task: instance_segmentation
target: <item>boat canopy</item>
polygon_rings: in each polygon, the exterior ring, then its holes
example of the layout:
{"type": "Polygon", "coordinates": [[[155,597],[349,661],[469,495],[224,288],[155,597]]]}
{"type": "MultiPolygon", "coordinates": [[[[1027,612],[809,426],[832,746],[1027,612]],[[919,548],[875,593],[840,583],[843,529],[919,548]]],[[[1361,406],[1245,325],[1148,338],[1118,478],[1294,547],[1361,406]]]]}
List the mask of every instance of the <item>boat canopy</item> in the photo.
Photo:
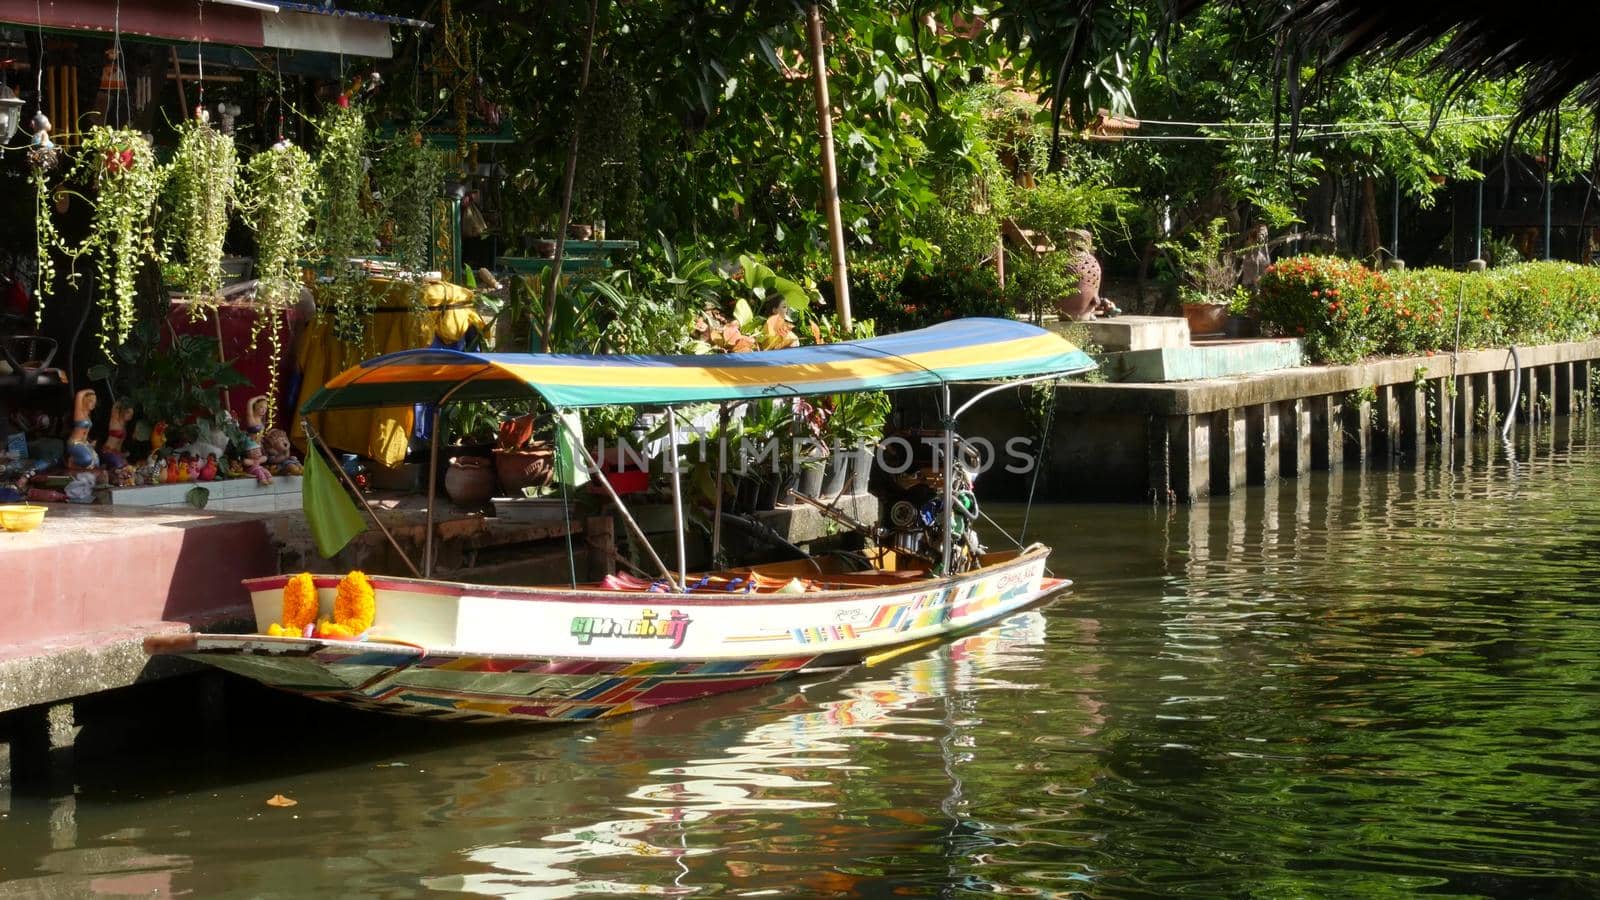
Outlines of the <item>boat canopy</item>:
{"type": "Polygon", "coordinates": [[[1058,334],[1019,321],[991,318],[969,318],[870,339],[751,353],[691,355],[608,355],[471,353],[442,349],[406,350],[370,359],[334,377],[304,405],[303,412],[422,403],[525,397],[531,388],[557,409],[620,405],[655,406],[805,396],[931,386],[948,383],[1030,376],[1065,375],[1089,370],[1097,365],[1088,355],[1058,334]]]}

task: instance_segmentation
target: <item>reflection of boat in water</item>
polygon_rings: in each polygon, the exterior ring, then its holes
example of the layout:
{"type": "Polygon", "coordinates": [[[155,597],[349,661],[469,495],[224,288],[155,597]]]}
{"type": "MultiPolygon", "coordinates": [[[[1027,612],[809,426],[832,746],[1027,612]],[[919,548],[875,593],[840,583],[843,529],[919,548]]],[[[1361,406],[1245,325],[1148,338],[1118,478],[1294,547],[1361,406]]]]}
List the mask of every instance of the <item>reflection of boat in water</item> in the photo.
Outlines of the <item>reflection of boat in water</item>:
{"type": "MultiPolygon", "coordinates": [[[[618,793],[616,809],[629,815],[557,830],[530,841],[475,847],[464,856],[489,871],[426,878],[422,884],[431,890],[536,898],[591,893],[680,896],[704,891],[706,879],[727,880],[699,872],[693,860],[725,851],[689,844],[685,836],[699,828],[716,830],[718,819],[758,813],[833,815],[826,810],[841,804],[845,781],[859,768],[853,756],[855,742],[891,740],[921,742],[930,738],[911,732],[940,726],[938,716],[916,710],[937,698],[974,691],[1031,689],[1032,685],[1010,682],[995,672],[1025,668],[1045,639],[1045,617],[1039,611],[1022,611],[919,657],[906,657],[882,677],[860,679],[849,676],[804,684],[805,708],[747,729],[721,756],[691,759],[651,771],[660,780],[618,793]],[[651,859],[668,874],[682,870],[671,884],[662,884],[638,868],[651,859]]],[[[797,873],[787,893],[810,891],[810,877],[842,877],[837,873],[797,873]]],[[[730,862],[724,858],[711,867],[719,871],[730,862]]]]}
{"type": "MultiPolygon", "coordinates": [[[[972,474],[958,463],[954,422],[968,407],[1001,387],[982,389],[961,408],[951,409],[949,383],[1003,378],[1050,379],[1093,366],[1087,356],[1059,336],[1023,323],[975,318],[875,339],[759,353],[695,357],[621,357],[407,351],[373,359],[335,378],[306,404],[304,412],[538,394],[569,423],[573,409],[614,405],[665,406],[669,422],[679,421],[675,406],[700,403],[737,404],[752,400],[918,387],[941,388],[945,423],[937,487],[893,542],[873,543],[868,552],[694,574],[685,569],[679,466],[671,466],[679,564],[675,572],[662,563],[606,479],[598,481],[661,570],[660,579],[613,577],[604,582],[546,587],[494,587],[415,578],[370,578],[376,623],[368,616],[359,635],[291,631],[289,636],[204,634],[151,637],[147,652],[188,656],[286,690],[320,699],[427,717],[466,720],[578,721],[618,715],[770,682],[802,672],[834,670],[894,655],[994,621],[1066,587],[1068,582],[1045,576],[1048,548],[1038,544],[986,553],[976,539],[972,474]]],[[[259,629],[276,622],[294,578],[284,576],[247,581],[259,629]]],[[[337,612],[341,578],[313,578],[317,610],[337,612]]],[[[432,572],[432,529],[421,572],[432,572]]],[[[595,459],[572,440],[592,468],[595,459]]],[[[677,459],[676,427],[668,429],[677,459]]]]}

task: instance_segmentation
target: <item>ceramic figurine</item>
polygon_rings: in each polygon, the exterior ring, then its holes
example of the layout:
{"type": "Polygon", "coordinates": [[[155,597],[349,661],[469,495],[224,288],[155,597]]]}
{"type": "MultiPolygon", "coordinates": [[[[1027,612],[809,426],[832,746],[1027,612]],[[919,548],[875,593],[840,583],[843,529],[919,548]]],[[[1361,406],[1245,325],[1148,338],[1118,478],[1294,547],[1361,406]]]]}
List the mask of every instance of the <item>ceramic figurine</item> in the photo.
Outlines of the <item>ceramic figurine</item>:
{"type": "Polygon", "coordinates": [[[178,470],[176,459],[172,460],[162,459],[159,469],[163,484],[172,484],[177,483],[178,470]]]}
{"type": "Polygon", "coordinates": [[[151,485],[159,483],[156,473],[156,459],[153,457],[148,459],[135,470],[135,483],[139,485],[151,485]]]}
{"type": "Polygon", "coordinates": [[[134,408],[128,401],[119,399],[114,404],[111,410],[108,423],[108,436],[102,444],[100,456],[105,467],[111,470],[119,470],[129,465],[123,453],[123,443],[126,437],[127,426],[134,416],[134,408]]]}
{"type": "Polygon", "coordinates": [[[69,471],[90,471],[98,468],[100,464],[99,458],[88,438],[92,422],[91,415],[97,404],[96,392],[91,389],[79,390],[75,397],[72,429],[67,444],[66,460],[69,471]]]}
{"type": "Polygon", "coordinates": [[[162,449],[166,443],[166,432],[167,426],[165,422],[157,422],[152,427],[150,439],[151,451],[154,453],[162,449]]]}
{"type": "Polygon", "coordinates": [[[245,451],[242,461],[244,473],[257,479],[259,485],[266,485],[272,483],[272,474],[265,466],[265,455],[259,443],[254,438],[247,438],[245,442],[245,451]]]}
{"type": "Polygon", "coordinates": [[[246,476],[242,463],[237,459],[229,459],[227,462],[227,477],[232,478],[238,478],[246,476]]]}
{"type": "Polygon", "coordinates": [[[137,482],[136,472],[133,466],[125,463],[110,472],[109,478],[111,483],[117,487],[133,487],[137,482]]]}
{"type": "Polygon", "coordinates": [[[244,433],[253,438],[258,437],[263,431],[270,408],[270,402],[267,395],[259,395],[251,398],[247,404],[246,413],[246,418],[243,428],[244,433]]]}
{"type": "Polygon", "coordinates": [[[266,456],[267,467],[276,475],[300,475],[302,471],[301,463],[292,453],[292,449],[287,432],[280,428],[274,428],[265,432],[262,443],[266,456]]]}
{"type": "Polygon", "coordinates": [[[210,482],[216,479],[218,472],[217,458],[215,454],[209,454],[206,461],[201,467],[198,474],[197,479],[204,482],[210,482]]]}

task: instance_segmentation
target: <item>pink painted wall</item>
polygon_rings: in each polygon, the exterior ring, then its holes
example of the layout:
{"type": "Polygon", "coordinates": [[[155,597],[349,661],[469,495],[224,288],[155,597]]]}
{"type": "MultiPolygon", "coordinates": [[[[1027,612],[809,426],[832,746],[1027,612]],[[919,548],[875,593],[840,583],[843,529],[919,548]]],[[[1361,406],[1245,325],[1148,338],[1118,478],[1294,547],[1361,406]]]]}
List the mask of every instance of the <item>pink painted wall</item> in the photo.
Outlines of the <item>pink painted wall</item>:
{"type": "Polygon", "coordinates": [[[190,514],[125,513],[109,507],[72,508],[54,504],[40,530],[24,534],[0,533],[0,656],[20,644],[70,639],[75,635],[154,624],[158,622],[229,613],[248,614],[249,598],[239,581],[244,578],[276,573],[276,555],[262,520],[239,517],[203,517],[190,514]]]}

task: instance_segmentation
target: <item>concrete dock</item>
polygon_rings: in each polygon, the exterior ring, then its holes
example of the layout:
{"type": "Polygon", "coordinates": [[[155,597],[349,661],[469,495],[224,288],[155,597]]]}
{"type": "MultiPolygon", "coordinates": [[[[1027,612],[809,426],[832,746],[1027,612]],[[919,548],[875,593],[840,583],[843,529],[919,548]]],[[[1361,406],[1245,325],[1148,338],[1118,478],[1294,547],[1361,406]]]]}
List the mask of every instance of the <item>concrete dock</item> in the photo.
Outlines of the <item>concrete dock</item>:
{"type": "MultiPolygon", "coordinates": [[[[1375,360],[1352,365],[1301,367],[1226,378],[1154,384],[1069,383],[1056,388],[1051,429],[1035,500],[1050,502],[1085,500],[1191,502],[1311,471],[1387,460],[1420,461],[1434,448],[1455,454],[1497,432],[1506,417],[1535,422],[1590,411],[1594,363],[1600,360],[1600,340],[1517,348],[1516,362],[1506,348],[1375,360]]],[[[1002,392],[968,413],[960,423],[963,436],[987,438],[998,447],[1041,419],[1039,402],[1027,388],[1002,392]]],[[[1027,495],[1031,477],[994,468],[983,477],[986,496],[1019,499],[1027,495]]],[[[973,387],[952,393],[970,397],[973,387]]]]}

